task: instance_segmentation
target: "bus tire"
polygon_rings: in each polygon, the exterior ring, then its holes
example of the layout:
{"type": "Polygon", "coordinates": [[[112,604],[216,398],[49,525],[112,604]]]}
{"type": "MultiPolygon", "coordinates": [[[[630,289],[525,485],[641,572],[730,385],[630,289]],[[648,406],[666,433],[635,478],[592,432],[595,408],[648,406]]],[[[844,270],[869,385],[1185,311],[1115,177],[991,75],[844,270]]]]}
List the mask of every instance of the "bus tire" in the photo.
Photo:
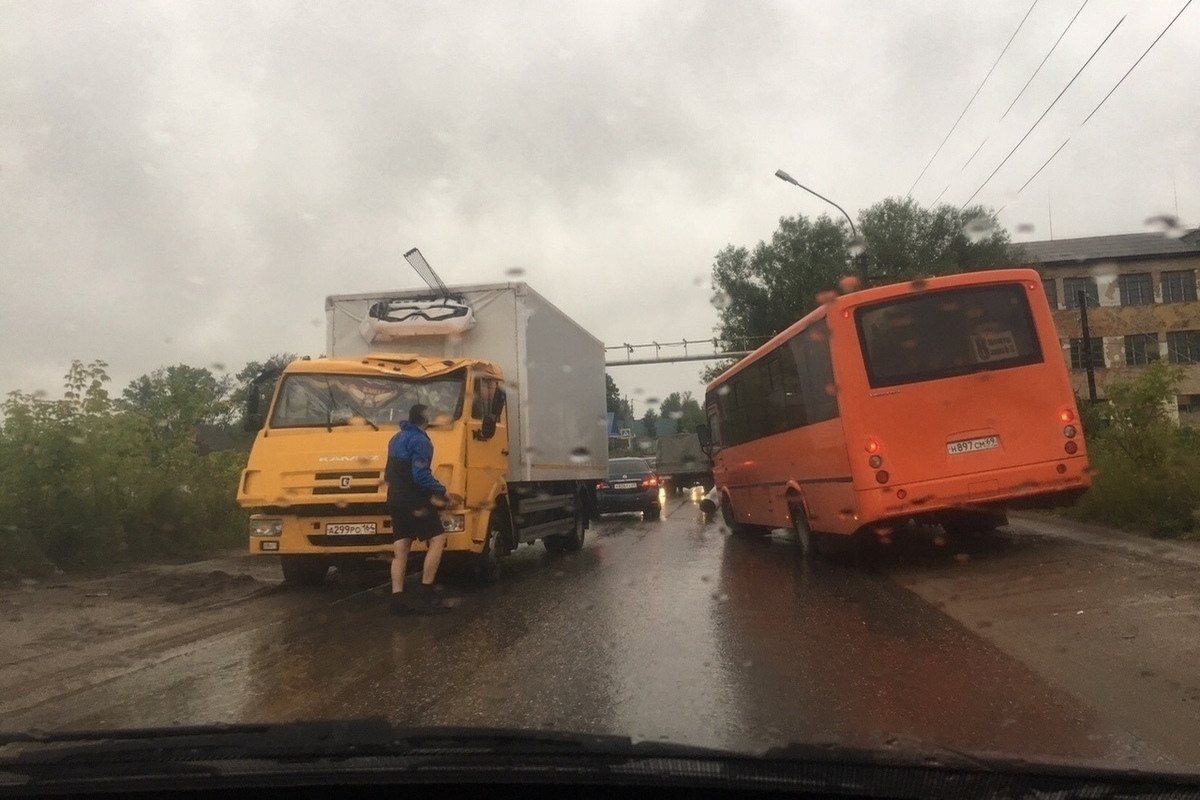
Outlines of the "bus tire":
{"type": "Polygon", "coordinates": [[[290,585],[307,587],[320,585],[324,582],[331,565],[328,559],[323,556],[300,554],[280,555],[280,563],[285,582],[290,585]]]}
{"type": "Polygon", "coordinates": [[[735,536],[757,537],[769,534],[772,529],[768,527],[737,522],[730,499],[726,495],[722,500],[720,507],[724,523],[735,536]]]}
{"type": "Polygon", "coordinates": [[[793,532],[800,557],[805,560],[815,560],[823,554],[820,546],[823,542],[822,537],[812,531],[810,527],[802,505],[798,503],[793,503],[788,506],[793,525],[793,532]]]}

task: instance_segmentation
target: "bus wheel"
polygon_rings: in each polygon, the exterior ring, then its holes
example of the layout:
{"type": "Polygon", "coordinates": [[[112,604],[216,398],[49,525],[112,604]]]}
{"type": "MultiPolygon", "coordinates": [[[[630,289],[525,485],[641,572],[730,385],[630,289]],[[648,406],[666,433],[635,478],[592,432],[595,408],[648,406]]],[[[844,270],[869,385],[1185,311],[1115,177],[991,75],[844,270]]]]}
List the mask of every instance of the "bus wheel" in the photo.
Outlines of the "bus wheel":
{"type": "Polygon", "coordinates": [[[789,505],[790,515],[793,522],[793,530],[799,554],[804,560],[811,560],[817,558],[820,554],[818,544],[818,536],[811,531],[803,507],[797,503],[789,505]]]}
{"type": "Polygon", "coordinates": [[[734,535],[751,537],[756,536],[763,536],[769,534],[772,529],[768,527],[737,522],[731,503],[726,497],[721,503],[720,507],[724,523],[734,535]]]}
{"type": "Polygon", "coordinates": [[[315,586],[323,583],[330,567],[330,561],[322,555],[280,555],[280,562],[285,582],[294,586],[315,586]]]}

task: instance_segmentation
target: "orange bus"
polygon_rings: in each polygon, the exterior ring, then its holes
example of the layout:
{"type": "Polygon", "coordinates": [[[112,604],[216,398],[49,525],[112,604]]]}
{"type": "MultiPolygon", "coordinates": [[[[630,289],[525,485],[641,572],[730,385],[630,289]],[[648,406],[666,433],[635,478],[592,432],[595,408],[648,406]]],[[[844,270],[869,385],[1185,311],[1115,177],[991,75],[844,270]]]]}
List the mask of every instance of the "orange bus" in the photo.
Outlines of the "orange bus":
{"type": "Polygon", "coordinates": [[[908,521],[942,525],[951,532],[989,529],[1007,522],[1006,508],[1054,507],[1074,502],[1090,485],[1090,471],[1075,398],[1040,276],[1032,269],[1007,269],[946,276],[877,287],[842,295],[813,311],[713,380],[705,392],[708,423],[697,430],[713,461],[715,485],[725,523],[737,534],[754,534],[791,527],[806,557],[872,531],[886,535],[908,521]]]}

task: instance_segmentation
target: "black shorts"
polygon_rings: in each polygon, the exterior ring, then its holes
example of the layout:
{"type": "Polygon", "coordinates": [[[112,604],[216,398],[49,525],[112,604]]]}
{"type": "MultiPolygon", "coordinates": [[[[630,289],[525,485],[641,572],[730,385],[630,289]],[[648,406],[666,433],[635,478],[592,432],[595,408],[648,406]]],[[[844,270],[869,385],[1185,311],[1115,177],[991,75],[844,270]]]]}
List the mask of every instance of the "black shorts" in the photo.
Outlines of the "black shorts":
{"type": "Polygon", "coordinates": [[[399,508],[395,507],[389,507],[392,523],[393,541],[408,539],[416,539],[420,541],[427,541],[444,532],[438,511],[432,504],[420,506],[399,508]]]}

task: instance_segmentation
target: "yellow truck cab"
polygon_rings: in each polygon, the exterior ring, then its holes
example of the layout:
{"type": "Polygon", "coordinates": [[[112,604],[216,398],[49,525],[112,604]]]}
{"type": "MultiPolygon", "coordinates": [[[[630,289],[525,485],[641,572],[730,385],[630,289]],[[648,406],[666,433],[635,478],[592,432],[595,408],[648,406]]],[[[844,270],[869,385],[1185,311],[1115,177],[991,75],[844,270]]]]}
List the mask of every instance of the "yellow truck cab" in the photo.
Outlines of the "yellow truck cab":
{"type": "Polygon", "coordinates": [[[430,297],[428,291],[328,297],[327,358],[293,361],[279,375],[262,375],[248,395],[247,427],[258,432],[238,489],[238,503],[251,510],[249,552],[279,556],[286,581],[310,585],[324,580],[331,566],[343,566],[391,551],[391,520],[385,505],[387,446],[414,403],[429,407],[429,435],[434,447],[433,474],[446,487],[453,502],[439,514],[447,535],[447,559],[467,559],[481,580],[496,580],[501,558],[520,545],[542,541],[549,550],[579,549],[595,505],[595,484],[605,476],[607,457],[603,345],[521,282],[450,289],[450,296],[430,297]]]}

